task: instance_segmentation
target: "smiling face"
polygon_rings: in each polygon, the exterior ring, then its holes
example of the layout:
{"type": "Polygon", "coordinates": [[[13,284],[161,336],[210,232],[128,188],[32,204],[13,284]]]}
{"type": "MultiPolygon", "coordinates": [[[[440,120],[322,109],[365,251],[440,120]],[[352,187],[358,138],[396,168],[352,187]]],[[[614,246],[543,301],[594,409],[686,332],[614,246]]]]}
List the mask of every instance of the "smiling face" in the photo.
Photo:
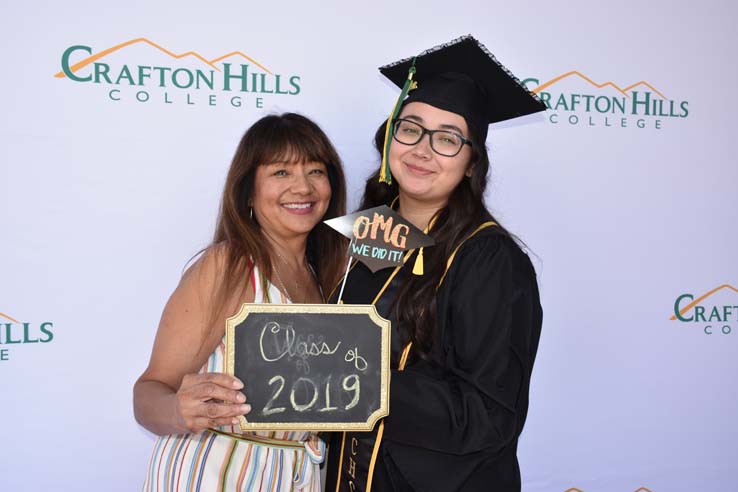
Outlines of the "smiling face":
{"type": "Polygon", "coordinates": [[[307,236],[314,227],[321,221],[327,210],[331,197],[331,188],[325,164],[318,162],[276,162],[257,166],[254,179],[254,191],[251,203],[255,218],[265,234],[274,239],[291,240],[298,236],[307,236]]]}
{"type": "MultiPolygon", "coordinates": [[[[425,135],[417,144],[407,145],[393,140],[389,153],[389,162],[393,178],[398,182],[400,197],[409,198],[415,201],[434,205],[440,208],[446,204],[452,192],[464,177],[470,173],[469,163],[471,156],[471,147],[465,144],[459,153],[453,157],[442,156],[431,149],[429,135],[425,135]]],[[[423,102],[411,102],[404,107],[399,117],[416,122],[429,130],[445,130],[457,133],[468,139],[469,133],[465,119],[458,114],[442,110],[423,102]]]]}

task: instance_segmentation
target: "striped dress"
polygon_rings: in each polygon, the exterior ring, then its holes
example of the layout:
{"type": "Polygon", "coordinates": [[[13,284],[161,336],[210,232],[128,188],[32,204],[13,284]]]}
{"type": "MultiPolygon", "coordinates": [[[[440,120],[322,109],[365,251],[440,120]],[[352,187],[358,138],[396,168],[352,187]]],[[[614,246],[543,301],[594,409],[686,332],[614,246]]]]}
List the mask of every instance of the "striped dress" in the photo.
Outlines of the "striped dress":
{"type": "MultiPolygon", "coordinates": [[[[144,492],[270,492],[283,491],[306,492],[321,492],[319,464],[324,460],[325,444],[314,434],[304,431],[254,432],[242,433],[238,426],[224,426],[195,434],[161,436],[156,441],[143,488],[144,492]]],[[[255,303],[263,303],[270,299],[280,299],[282,303],[289,302],[275,286],[270,283],[266,297],[262,290],[258,272],[255,267],[252,272],[252,283],[255,287],[255,303]]],[[[223,340],[210,356],[200,372],[225,372],[225,340],[223,340]]]]}

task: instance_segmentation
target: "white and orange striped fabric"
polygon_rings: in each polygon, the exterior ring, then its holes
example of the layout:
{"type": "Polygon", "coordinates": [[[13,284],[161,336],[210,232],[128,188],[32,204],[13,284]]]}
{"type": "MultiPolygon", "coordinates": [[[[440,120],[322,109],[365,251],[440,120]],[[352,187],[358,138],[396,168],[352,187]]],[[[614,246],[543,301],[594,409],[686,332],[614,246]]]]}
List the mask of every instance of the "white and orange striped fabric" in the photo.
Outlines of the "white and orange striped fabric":
{"type": "MultiPolygon", "coordinates": [[[[196,434],[160,436],[156,441],[143,488],[144,492],[233,492],[237,491],[272,492],[292,491],[297,492],[318,492],[322,491],[319,466],[325,456],[325,445],[315,434],[308,432],[265,432],[241,433],[239,426],[225,426],[196,434]]],[[[279,299],[282,304],[290,301],[273,285],[269,283],[267,296],[262,290],[258,272],[255,267],[252,273],[252,285],[256,286],[255,303],[261,303],[279,299]]],[[[225,372],[225,340],[210,355],[200,372],[225,372]]]]}

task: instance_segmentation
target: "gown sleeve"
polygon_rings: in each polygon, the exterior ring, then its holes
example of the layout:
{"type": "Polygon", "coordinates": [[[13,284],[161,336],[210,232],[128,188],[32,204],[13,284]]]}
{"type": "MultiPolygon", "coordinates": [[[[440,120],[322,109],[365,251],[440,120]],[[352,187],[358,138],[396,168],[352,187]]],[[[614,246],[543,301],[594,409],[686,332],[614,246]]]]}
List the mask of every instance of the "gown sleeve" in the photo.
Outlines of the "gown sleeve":
{"type": "Polygon", "coordinates": [[[469,240],[461,247],[438,294],[437,314],[441,350],[437,352],[438,364],[420,360],[401,372],[393,371],[391,381],[390,414],[385,420],[384,441],[455,455],[463,455],[476,452],[497,453],[510,446],[515,447],[527,413],[529,383],[539,337],[542,318],[535,273],[529,259],[510,238],[498,234],[469,240]]]}

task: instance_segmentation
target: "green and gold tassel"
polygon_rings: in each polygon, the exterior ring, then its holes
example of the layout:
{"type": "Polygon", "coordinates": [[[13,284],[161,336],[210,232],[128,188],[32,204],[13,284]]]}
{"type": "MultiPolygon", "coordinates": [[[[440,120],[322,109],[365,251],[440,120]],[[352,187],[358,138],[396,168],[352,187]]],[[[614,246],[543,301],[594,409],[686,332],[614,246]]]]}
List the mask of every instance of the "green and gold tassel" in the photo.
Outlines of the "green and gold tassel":
{"type": "Polygon", "coordinates": [[[391,134],[393,121],[397,116],[400,107],[403,101],[409,92],[417,87],[417,82],[412,80],[416,71],[415,64],[415,58],[413,58],[412,63],[408,71],[408,76],[400,94],[387,121],[385,136],[385,142],[380,170],[379,182],[383,182],[389,185],[392,182],[388,159],[391,142],[391,134]]]}

